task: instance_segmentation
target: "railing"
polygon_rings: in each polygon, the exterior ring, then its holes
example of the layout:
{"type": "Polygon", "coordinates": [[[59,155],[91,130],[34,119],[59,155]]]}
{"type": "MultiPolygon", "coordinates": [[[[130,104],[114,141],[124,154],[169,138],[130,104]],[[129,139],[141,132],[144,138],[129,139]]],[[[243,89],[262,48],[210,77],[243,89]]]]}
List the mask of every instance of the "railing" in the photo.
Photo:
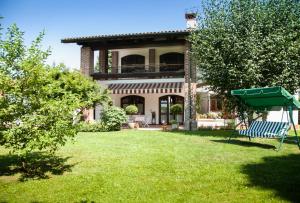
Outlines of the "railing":
{"type": "Polygon", "coordinates": [[[130,65],[115,67],[110,67],[105,73],[101,72],[96,72],[92,75],[94,79],[99,79],[120,78],[131,78],[135,77],[142,78],[140,77],[147,78],[173,77],[183,77],[184,75],[184,65],[182,64],[161,64],[158,66],[144,65],[136,64],[132,64],[134,65],[130,65]]]}
{"type": "MultiPolygon", "coordinates": [[[[107,72],[102,74],[107,74],[128,73],[143,73],[162,72],[183,72],[184,70],[184,65],[182,64],[161,64],[158,66],[145,65],[137,64],[133,64],[129,65],[125,65],[116,67],[109,67],[107,72]]],[[[101,72],[94,72],[97,73],[101,74],[103,73],[101,72]]]]}

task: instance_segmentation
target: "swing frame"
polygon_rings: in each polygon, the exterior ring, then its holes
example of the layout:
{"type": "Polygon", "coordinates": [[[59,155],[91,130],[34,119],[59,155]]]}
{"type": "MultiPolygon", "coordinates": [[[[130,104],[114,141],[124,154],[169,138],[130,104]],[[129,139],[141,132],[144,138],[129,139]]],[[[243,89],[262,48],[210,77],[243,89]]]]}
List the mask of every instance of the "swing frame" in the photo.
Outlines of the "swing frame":
{"type": "MultiPolygon", "coordinates": [[[[277,151],[280,150],[284,141],[288,136],[288,130],[292,127],[294,132],[295,140],[300,150],[300,144],[298,135],[293,118],[293,109],[300,109],[300,102],[298,101],[289,93],[282,87],[272,87],[270,88],[262,88],[244,89],[234,90],[230,93],[237,98],[243,106],[244,105],[253,110],[262,110],[262,109],[266,110],[272,107],[282,107],[281,123],[283,123],[284,113],[286,113],[287,117],[288,126],[284,134],[280,135],[280,132],[275,136],[280,138],[280,142],[278,148],[277,146],[277,151]]],[[[245,116],[242,116],[241,122],[236,125],[235,129],[244,122],[247,131],[248,128],[245,116]]],[[[255,121],[263,115],[261,115],[256,118],[252,121],[255,121]]],[[[249,141],[251,141],[251,137],[252,136],[248,135],[249,141]]],[[[269,122],[267,121],[256,121],[259,122],[269,122]]],[[[232,136],[230,136],[229,139],[230,140],[232,136]]],[[[249,128],[251,128],[250,124],[249,128]]],[[[241,112],[244,113],[245,111],[241,112]]]]}

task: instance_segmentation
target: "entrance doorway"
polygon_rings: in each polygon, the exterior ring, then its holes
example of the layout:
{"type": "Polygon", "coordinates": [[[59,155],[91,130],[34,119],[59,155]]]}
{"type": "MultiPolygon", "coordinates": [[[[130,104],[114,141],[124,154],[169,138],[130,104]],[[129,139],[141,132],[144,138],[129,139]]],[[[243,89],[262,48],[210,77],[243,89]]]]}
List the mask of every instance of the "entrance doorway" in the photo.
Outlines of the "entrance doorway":
{"type": "Polygon", "coordinates": [[[159,98],[159,122],[160,124],[165,123],[170,124],[171,119],[172,120],[176,120],[179,124],[183,124],[184,118],[184,98],[180,96],[176,95],[167,95],[159,98]],[[173,104],[174,106],[175,104],[179,104],[182,108],[182,112],[175,115],[172,114],[170,110],[173,104]]]}

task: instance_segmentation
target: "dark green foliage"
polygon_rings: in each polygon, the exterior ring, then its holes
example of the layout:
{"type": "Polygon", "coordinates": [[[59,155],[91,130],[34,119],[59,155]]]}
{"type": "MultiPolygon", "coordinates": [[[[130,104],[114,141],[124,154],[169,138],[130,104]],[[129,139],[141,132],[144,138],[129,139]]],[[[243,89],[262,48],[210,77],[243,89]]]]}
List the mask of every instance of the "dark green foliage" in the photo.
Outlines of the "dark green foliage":
{"type": "Polygon", "coordinates": [[[170,112],[174,115],[176,115],[182,113],[183,109],[181,104],[175,104],[170,107],[170,112]]]}
{"type": "Polygon", "coordinates": [[[102,112],[102,124],[104,127],[106,131],[117,131],[121,129],[121,125],[127,120],[127,117],[125,111],[121,108],[113,106],[108,106],[104,108],[102,112]]]}
{"type": "Polygon", "coordinates": [[[230,91],[234,89],[245,88],[275,86],[282,86],[293,94],[299,88],[300,66],[300,5],[297,1],[287,0],[222,0],[220,1],[212,1],[206,2],[203,14],[199,19],[199,28],[191,35],[193,58],[197,64],[203,80],[217,93],[226,100],[226,107],[232,110],[239,104],[230,96],[230,91]]]}

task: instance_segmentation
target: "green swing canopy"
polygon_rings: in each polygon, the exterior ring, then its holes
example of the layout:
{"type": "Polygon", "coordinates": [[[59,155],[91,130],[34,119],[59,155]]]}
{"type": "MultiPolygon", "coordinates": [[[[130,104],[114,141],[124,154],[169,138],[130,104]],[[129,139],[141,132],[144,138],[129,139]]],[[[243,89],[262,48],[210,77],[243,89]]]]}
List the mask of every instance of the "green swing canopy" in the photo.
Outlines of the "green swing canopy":
{"type": "Polygon", "coordinates": [[[232,89],[231,94],[239,99],[246,105],[254,109],[271,109],[271,107],[291,107],[294,109],[300,109],[300,102],[292,95],[286,90],[282,87],[268,87],[266,88],[261,88],[243,89],[233,90],[232,89]]]}

